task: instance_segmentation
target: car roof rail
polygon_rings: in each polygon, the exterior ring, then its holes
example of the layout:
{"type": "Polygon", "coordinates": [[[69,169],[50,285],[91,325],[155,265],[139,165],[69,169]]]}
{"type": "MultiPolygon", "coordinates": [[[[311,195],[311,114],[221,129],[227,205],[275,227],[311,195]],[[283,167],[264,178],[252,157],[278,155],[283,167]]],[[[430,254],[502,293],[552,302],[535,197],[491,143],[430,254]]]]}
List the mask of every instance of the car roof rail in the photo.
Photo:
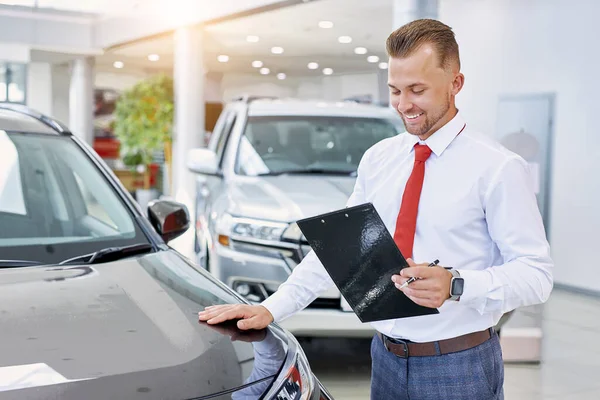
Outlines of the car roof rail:
{"type": "Polygon", "coordinates": [[[270,96],[250,95],[246,95],[248,94],[236,97],[235,96],[232,100],[233,102],[237,102],[250,103],[256,100],[267,99],[273,100],[279,98],[275,96],[270,96]]]}
{"type": "Polygon", "coordinates": [[[64,135],[72,135],[72,134],[68,127],[60,122],[49,117],[27,106],[20,104],[4,102],[0,102],[0,109],[3,109],[12,111],[26,115],[35,119],[47,126],[58,133],[64,135]]]}

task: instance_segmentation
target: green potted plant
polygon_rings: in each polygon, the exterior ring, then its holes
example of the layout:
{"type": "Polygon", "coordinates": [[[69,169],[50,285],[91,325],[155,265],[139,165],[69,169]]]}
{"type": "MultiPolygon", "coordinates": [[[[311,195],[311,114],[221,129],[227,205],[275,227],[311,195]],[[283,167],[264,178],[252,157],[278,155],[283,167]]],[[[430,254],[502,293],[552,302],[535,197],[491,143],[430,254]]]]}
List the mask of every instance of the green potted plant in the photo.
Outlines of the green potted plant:
{"type": "Polygon", "coordinates": [[[114,126],[114,134],[120,142],[120,156],[124,164],[136,173],[143,173],[143,189],[136,189],[136,197],[143,209],[150,200],[157,197],[157,191],[150,188],[150,166],[155,152],[164,148],[166,158],[170,158],[174,109],[173,79],[167,75],[159,74],[141,81],[121,94],[116,104],[114,126]]]}

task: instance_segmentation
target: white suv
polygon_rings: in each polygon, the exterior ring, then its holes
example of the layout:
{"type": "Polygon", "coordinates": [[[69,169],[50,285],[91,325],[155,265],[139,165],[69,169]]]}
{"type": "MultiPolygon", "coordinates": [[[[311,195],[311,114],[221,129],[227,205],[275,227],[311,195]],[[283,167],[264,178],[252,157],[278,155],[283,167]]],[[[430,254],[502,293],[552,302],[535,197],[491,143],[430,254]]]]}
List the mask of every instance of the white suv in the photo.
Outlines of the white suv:
{"type": "MultiPolygon", "coordinates": [[[[195,149],[190,152],[188,167],[198,174],[196,196],[196,251],[200,265],[252,302],[260,302],[273,293],[310,249],[294,221],[344,207],[353,189],[357,167],[365,151],[379,141],[404,131],[402,121],[392,109],[349,102],[332,103],[286,99],[244,98],[227,104],[216,125],[207,149],[195,149]]],[[[325,336],[370,337],[374,332],[369,324],[363,324],[341,302],[339,290],[332,288],[303,310],[280,324],[298,336],[325,336]]]]}

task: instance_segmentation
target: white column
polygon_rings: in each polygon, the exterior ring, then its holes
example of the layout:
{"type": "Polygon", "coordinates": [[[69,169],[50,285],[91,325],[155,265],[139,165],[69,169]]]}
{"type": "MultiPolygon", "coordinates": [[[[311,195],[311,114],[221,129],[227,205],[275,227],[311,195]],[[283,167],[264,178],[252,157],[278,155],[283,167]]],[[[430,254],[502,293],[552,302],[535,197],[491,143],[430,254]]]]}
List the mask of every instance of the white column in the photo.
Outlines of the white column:
{"type": "Polygon", "coordinates": [[[176,30],[174,36],[174,80],[175,102],[175,122],[173,144],[173,171],[172,175],[173,179],[171,194],[179,201],[189,206],[193,204],[195,184],[195,175],[187,170],[186,163],[188,150],[202,146],[205,128],[205,116],[204,85],[205,73],[202,58],[202,28],[183,27],[176,30]]]}
{"type": "Polygon", "coordinates": [[[69,118],[70,114],[69,112],[70,104],[69,105],[70,81],[71,77],[68,65],[56,64],[52,66],[52,116],[62,122],[66,124],[70,122],[69,118]]]}
{"type": "MultiPolygon", "coordinates": [[[[191,220],[195,222],[195,209],[194,205],[196,176],[186,168],[188,150],[202,146],[205,129],[205,72],[202,57],[202,28],[183,27],[176,30],[174,36],[174,80],[175,102],[175,114],[172,156],[172,178],[171,195],[177,201],[186,205],[190,214],[191,220]]],[[[184,235],[170,242],[171,246],[189,258],[194,259],[194,229],[189,229],[184,235]]]]}
{"type": "Polygon", "coordinates": [[[94,138],[93,132],[94,96],[94,59],[90,57],[76,59],[72,62],[71,69],[71,78],[69,94],[69,126],[72,132],[91,146],[94,138]]]}

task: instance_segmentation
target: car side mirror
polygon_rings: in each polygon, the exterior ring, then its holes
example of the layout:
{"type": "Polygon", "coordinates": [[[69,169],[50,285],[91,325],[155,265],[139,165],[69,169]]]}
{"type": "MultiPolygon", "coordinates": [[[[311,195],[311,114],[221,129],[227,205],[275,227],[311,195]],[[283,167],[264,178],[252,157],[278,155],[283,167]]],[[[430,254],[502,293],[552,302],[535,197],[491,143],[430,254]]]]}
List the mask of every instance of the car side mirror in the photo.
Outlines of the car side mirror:
{"type": "Polygon", "coordinates": [[[186,206],[177,202],[166,200],[154,200],[148,204],[148,217],[153,227],[161,236],[166,243],[179,236],[185,232],[190,227],[190,217],[186,206]]]}
{"type": "Polygon", "coordinates": [[[187,162],[187,166],[190,171],[206,175],[221,176],[218,166],[217,158],[216,154],[212,151],[204,148],[198,148],[189,150],[188,155],[187,162]]]}

